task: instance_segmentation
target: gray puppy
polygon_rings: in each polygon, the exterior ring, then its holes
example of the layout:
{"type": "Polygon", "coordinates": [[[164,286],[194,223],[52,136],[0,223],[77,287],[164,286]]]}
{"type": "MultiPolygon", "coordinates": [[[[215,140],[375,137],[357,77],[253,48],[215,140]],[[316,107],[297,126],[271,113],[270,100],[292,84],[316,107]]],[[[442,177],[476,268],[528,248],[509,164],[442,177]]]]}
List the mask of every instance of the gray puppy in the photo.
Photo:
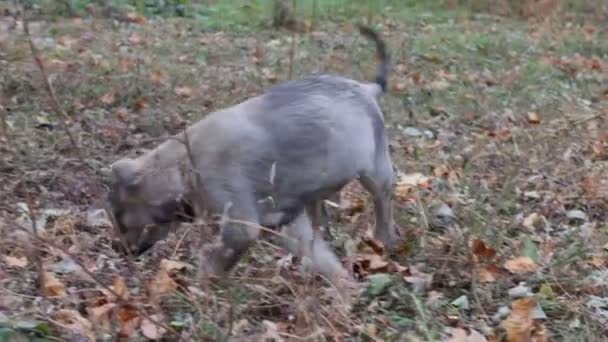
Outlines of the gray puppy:
{"type": "Polygon", "coordinates": [[[360,32],[375,42],[380,63],[377,78],[372,84],[333,75],[314,75],[276,85],[263,94],[229,108],[210,114],[181,133],[136,159],[122,159],[112,164],[113,184],[109,196],[110,212],[118,232],[134,253],[141,253],[166,236],[172,226],[194,214],[192,203],[201,203],[206,211],[225,215],[228,219],[217,241],[206,246],[203,252],[202,272],[207,275],[218,275],[230,270],[258,237],[262,226],[283,226],[288,240],[285,245],[292,252],[309,259],[314,270],[329,275],[342,272],[340,263],[322,239],[313,239],[313,223],[318,223],[321,202],[337,192],[356,177],[373,197],[376,219],[375,236],[390,248],[396,241],[392,213],[393,171],[383,117],[377,98],[385,91],[389,64],[385,44],[372,29],[360,26],[360,32]]]}

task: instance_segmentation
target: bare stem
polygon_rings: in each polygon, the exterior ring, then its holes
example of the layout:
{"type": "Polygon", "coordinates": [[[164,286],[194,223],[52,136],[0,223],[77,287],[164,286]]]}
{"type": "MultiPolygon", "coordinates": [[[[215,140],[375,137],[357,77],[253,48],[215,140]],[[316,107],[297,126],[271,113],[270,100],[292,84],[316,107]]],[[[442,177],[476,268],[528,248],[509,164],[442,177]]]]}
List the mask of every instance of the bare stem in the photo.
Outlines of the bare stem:
{"type": "Polygon", "coordinates": [[[26,14],[25,3],[23,0],[23,11],[22,13],[23,29],[26,36],[34,59],[41,73],[45,87],[49,95],[60,125],[68,137],[73,149],[75,150],[81,162],[84,164],[84,161],[76,139],[70,130],[69,127],[70,118],[58,101],[54,88],[50,82],[39,51],[33,42],[29,29],[29,26],[26,14]]]}

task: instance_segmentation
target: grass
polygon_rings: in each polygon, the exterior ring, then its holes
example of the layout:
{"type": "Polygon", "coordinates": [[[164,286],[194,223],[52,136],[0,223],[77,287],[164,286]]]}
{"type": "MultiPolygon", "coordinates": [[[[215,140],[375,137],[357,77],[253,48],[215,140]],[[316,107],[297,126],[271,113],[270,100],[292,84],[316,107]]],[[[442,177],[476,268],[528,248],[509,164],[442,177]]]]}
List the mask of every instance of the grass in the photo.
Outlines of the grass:
{"type": "MultiPolygon", "coordinates": [[[[323,339],[378,340],[443,340],[451,326],[467,327],[485,333],[498,325],[490,317],[512,301],[507,292],[523,281],[539,298],[547,318],[544,322],[554,340],[600,341],[607,336],[601,310],[588,307],[590,296],[608,298],[608,288],[592,277],[606,268],[608,193],[600,184],[608,168],[606,157],[596,157],[593,148],[605,138],[607,102],[605,84],[608,61],[607,26],[583,11],[581,2],[574,12],[539,22],[479,15],[464,8],[449,12],[435,2],[381,1],[371,7],[373,21],[386,38],[393,58],[390,91],[382,100],[396,167],[408,175],[418,171],[431,178],[433,186],[398,204],[395,217],[406,235],[402,250],[389,260],[433,276],[433,282],[419,291],[399,273],[387,272],[361,280],[362,291],[347,319],[335,313],[326,289],[291,267],[276,266],[283,253],[260,242],[240,264],[232,275],[200,298],[186,288],[194,282],[195,272],[172,274],[183,289],[165,296],[159,303],[167,319],[180,331],[192,330],[192,338],[222,340],[229,334],[247,336],[264,329],[264,320],[275,322],[283,336],[307,336],[323,329],[323,339]],[[536,273],[512,274],[503,269],[504,262],[520,255],[531,256],[538,267],[536,273]],[[497,251],[496,259],[473,263],[470,243],[478,238],[497,251]],[[434,221],[436,203],[448,203],[458,221],[446,225],[434,221]],[[473,270],[491,264],[501,269],[493,282],[481,282],[473,270]],[[403,127],[433,131],[433,138],[408,136],[403,127]],[[589,220],[568,219],[571,210],[582,210],[589,220]],[[534,213],[545,220],[531,225],[523,223],[534,213]],[[464,295],[469,301],[468,309],[453,301],[464,295]],[[447,179],[437,175],[442,167],[453,172],[447,179]],[[528,112],[539,114],[540,124],[531,123],[528,112]],[[599,69],[591,67],[594,58],[605,64],[599,69]],[[589,35],[586,26],[592,26],[596,33],[589,35]]],[[[109,247],[110,229],[89,227],[83,213],[103,199],[109,184],[109,163],[156,145],[152,138],[171,134],[211,112],[258,94],[274,82],[288,77],[291,32],[270,28],[270,5],[266,0],[238,3],[215,1],[205,7],[194,1],[183,3],[190,11],[182,18],[174,16],[173,9],[138,8],[150,18],[145,24],[132,24],[101,18],[78,20],[57,16],[63,10],[39,0],[42,26],[34,26],[33,37],[54,39],[43,51],[58,97],[71,118],[71,129],[78,136],[88,167],[79,167],[60,129],[23,35],[0,30],[0,66],[0,109],[9,129],[0,132],[4,142],[0,184],[3,234],[12,238],[0,239],[0,254],[27,258],[25,267],[2,265],[0,284],[7,299],[0,311],[16,323],[33,317],[47,323],[37,331],[36,325],[25,330],[49,337],[65,333],[51,313],[39,310],[41,302],[68,308],[92,306],[91,299],[42,299],[36,287],[36,267],[30,246],[12,235],[16,220],[15,205],[33,197],[35,208],[72,208],[74,213],[48,223],[46,237],[74,251],[81,262],[94,266],[106,285],[121,274],[146,311],[157,314],[157,308],[141,299],[146,282],[157,273],[159,260],[169,258],[195,264],[196,234],[190,233],[178,247],[183,228],[136,264],[146,278],[141,284],[124,259],[109,247]],[[256,46],[262,47],[260,62],[252,61],[256,46]],[[179,87],[190,89],[187,95],[176,94],[179,87]],[[105,94],[113,94],[113,101],[103,101],[105,94]]],[[[375,70],[373,50],[345,24],[367,20],[370,2],[318,1],[317,33],[297,35],[294,75],[323,71],[342,74],[358,79],[371,79],[375,70]]],[[[353,249],[358,255],[368,253],[358,245],[361,230],[370,222],[371,208],[365,207],[360,215],[338,210],[332,243],[342,255],[353,249]]],[[[93,291],[100,286],[69,272],[59,277],[69,290],[93,291]]],[[[43,248],[44,264],[51,267],[64,258],[48,246],[43,248]]],[[[311,20],[313,0],[297,2],[304,20],[311,20]]],[[[135,11],[135,2],[115,1],[117,8],[135,11]]],[[[86,1],[73,0],[73,8],[84,17],[86,1]]],[[[350,187],[346,192],[359,197],[365,196],[350,187]]]]}

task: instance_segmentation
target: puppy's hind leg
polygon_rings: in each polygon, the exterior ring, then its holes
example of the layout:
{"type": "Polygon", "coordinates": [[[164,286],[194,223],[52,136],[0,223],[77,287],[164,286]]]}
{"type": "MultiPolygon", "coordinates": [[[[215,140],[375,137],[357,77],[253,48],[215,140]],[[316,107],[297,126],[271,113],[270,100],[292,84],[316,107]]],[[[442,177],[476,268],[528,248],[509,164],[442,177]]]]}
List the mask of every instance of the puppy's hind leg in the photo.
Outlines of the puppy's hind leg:
{"type": "Polygon", "coordinates": [[[383,242],[386,248],[390,250],[397,244],[398,237],[394,226],[393,215],[392,190],[394,179],[394,174],[391,161],[387,151],[385,156],[379,160],[373,171],[364,173],[360,175],[359,180],[362,185],[372,195],[375,209],[376,223],[374,235],[378,239],[383,242]]]}

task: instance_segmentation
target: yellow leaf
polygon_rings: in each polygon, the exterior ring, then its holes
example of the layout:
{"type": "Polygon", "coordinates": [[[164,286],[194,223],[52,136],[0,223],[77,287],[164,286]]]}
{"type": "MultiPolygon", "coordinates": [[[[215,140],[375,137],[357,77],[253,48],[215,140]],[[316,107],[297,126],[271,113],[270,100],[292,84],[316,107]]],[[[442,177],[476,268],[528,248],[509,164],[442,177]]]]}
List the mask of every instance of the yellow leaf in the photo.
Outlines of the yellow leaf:
{"type": "Polygon", "coordinates": [[[2,257],[3,261],[10,267],[23,268],[27,266],[28,265],[28,261],[26,257],[16,257],[5,255],[3,256],[2,257]]]}
{"type": "Polygon", "coordinates": [[[505,262],[504,267],[512,273],[519,274],[531,272],[535,271],[537,267],[535,263],[531,258],[527,257],[518,257],[509,260],[505,262]]]}
{"type": "Polygon", "coordinates": [[[59,281],[52,273],[48,272],[44,272],[42,278],[43,286],[43,290],[46,296],[53,297],[62,297],[66,295],[66,290],[64,284],[59,281]]]}

